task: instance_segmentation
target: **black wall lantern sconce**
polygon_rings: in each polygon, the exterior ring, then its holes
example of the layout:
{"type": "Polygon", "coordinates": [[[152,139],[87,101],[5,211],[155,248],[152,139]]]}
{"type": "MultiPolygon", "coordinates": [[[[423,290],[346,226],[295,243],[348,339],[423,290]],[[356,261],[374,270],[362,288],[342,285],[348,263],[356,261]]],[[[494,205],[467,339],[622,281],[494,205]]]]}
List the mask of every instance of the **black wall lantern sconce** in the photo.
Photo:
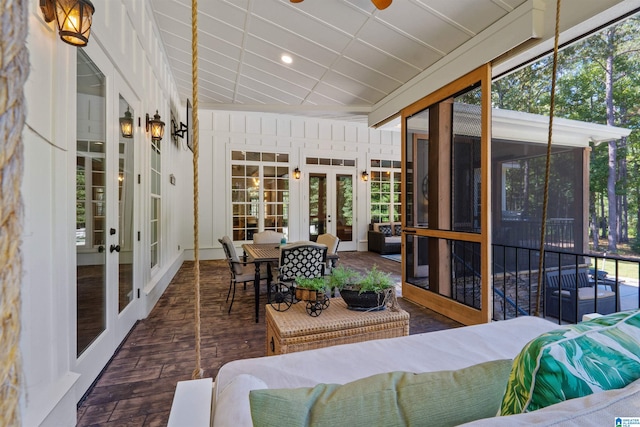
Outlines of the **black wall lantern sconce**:
{"type": "Polygon", "coordinates": [[[128,106],[126,111],[123,118],[122,116],[119,120],[122,137],[127,138],[133,138],[133,120],[132,115],[128,106]]]}
{"type": "Polygon", "coordinates": [[[293,172],[293,178],[297,180],[300,179],[301,175],[301,172],[299,168],[297,167],[296,167],[293,172]]]}
{"type": "Polygon", "coordinates": [[[147,132],[151,132],[151,137],[153,141],[158,141],[162,140],[164,133],[164,129],[165,123],[159,119],[162,119],[158,113],[157,109],[153,119],[150,119],[148,112],[146,115],[146,128],[147,132]]]}
{"type": "Polygon", "coordinates": [[[361,175],[361,176],[362,181],[366,181],[365,182],[369,180],[369,174],[365,171],[363,171],[361,175]]]}
{"type": "Polygon", "coordinates": [[[90,34],[92,22],[92,16],[95,10],[91,1],[87,0],[40,0],[40,7],[44,18],[46,22],[50,22],[56,19],[60,37],[63,41],[74,46],[81,47],[86,46],[88,42],[90,34]]]}

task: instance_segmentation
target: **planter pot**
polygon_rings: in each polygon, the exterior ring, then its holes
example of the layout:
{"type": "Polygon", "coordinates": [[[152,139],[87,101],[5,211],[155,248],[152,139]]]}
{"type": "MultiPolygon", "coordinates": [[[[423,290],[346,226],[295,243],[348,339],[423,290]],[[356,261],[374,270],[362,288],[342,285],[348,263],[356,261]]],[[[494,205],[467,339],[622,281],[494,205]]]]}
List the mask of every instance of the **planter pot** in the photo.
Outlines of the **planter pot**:
{"type": "Polygon", "coordinates": [[[296,300],[301,301],[319,301],[317,300],[324,301],[324,291],[319,291],[305,288],[295,287],[295,296],[296,300]]]}
{"type": "Polygon", "coordinates": [[[340,295],[348,306],[348,309],[359,311],[377,311],[386,309],[385,297],[388,293],[387,291],[379,293],[369,291],[361,293],[357,290],[344,289],[340,291],[340,295]]]}

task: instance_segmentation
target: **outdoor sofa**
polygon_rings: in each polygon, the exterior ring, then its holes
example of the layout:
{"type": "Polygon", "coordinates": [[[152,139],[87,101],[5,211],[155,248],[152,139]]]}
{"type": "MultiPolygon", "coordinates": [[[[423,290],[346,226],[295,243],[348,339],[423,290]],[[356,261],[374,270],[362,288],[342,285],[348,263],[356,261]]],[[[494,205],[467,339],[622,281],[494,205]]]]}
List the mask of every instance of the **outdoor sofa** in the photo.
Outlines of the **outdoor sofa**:
{"type": "Polygon", "coordinates": [[[575,323],[586,314],[596,312],[603,314],[609,314],[616,311],[616,293],[606,289],[605,278],[600,279],[598,287],[585,268],[579,268],[577,272],[574,267],[559,270],[550,270],[545,273],[545,303],[547,315],[558,318],[568,322],[575,323]]]}
{"type": "Polygon", "coordinates": [[[372,223],[368,232],[368,251],[375,252],[381,254],[399,254],[401,251],[401,223],[372,223]]]}
{"type": "Polygon", "coordinates": [[[218,372],[213,389],[212,412],[214,426],[246,426],[259,425],[367,425],[457,425],[467,423],[471,426],[569,425],[591,426],[614,425],[614,417],[640,417],[640,311],[630,311],[601,317],[576,325],[561,326],[538,317],[520,317],[515,319],[434,332],[343,345],[281,355],[234,361],[226,364],[218,372]],[[588,385],[573,364],[600,365],[606,368],[588,385]],[[579,350],[582,357],[563,360],[563,356],[579,350]],[[495,416],[504,408],[509,412],[525,412],[515,415],[495,416]]]}

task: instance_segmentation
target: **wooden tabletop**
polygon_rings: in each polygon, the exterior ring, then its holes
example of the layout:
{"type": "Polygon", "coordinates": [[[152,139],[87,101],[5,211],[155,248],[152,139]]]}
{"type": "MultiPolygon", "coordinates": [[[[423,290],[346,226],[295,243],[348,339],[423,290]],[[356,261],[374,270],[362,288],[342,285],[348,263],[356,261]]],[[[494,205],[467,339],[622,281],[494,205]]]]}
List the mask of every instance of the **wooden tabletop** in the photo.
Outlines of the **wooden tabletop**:
{"type": "Polygon", "coordinates": [[[248,256],[256,261],[260,262],[271,261],[278,261],[280,256],[280,245],[271,243],[272,244],[243,244],[242,247],[245,252],[248,256]]]}

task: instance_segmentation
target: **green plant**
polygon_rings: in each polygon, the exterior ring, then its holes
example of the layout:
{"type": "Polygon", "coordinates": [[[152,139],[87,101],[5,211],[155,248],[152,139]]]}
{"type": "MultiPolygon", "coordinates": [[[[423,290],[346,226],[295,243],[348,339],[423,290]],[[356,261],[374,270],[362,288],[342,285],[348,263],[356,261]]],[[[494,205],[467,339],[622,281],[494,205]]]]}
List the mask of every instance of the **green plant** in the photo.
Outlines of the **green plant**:
{"type": "Polygon", "coordinates": [[[391,288],[395,286],[395,284],[390,274],[384,272],[377,269],[377,265],[374,265],[370,271],[360,280],[359,285],[359,292],[362,293],[367,291],[378,292],[391,288]]]}
{"type": "Polygon", "coordinates": [[[346,286],[355,285],[360,282],[361,278],[360,273],[355,270],[343,266],[339,266],[332,269],[331,274],[328,279],[328,284],[331,289],[343,290],[346,286]]]}
{"type": "Polygon", "coordinates": [[[327,291],[327,280],[323,277],[309,278],[301,277],[297,277],[295,280],[298,288],[301,288],[318,291],[327,291]]]}

